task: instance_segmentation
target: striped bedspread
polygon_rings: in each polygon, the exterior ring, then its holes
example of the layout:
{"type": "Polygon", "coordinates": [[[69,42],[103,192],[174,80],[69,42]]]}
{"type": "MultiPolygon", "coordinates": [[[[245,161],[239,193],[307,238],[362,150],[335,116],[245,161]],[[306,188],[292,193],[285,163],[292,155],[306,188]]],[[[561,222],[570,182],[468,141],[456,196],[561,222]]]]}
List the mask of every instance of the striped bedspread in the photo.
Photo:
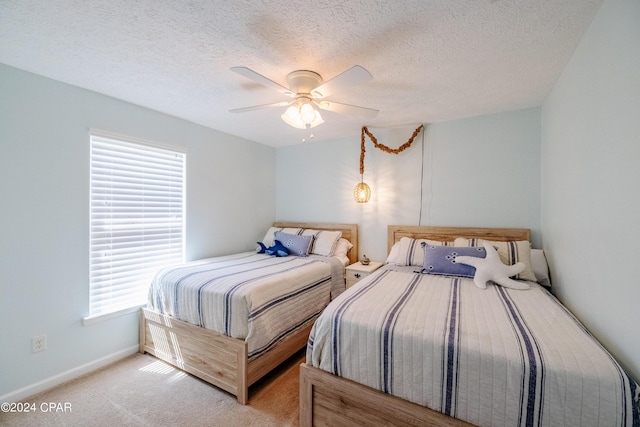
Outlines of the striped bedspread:
{"type": "Polygon", "coordinates": [[[381,270],[356,284],[331,303],[315,323],[307,346],[307,364],[480,426],[640,426],[639,387],[569,311],[542,287],[536,285],[528,290],[512,290],[490,284],[486,290],[478,289],[470,279],[465,279],[386,270],[381,270]]]}
{"type": "Polygon", "coordinates": [[[158,271],[149,289],[148,307],[163,314],[236,338],[246,340],[250,360],[269,350],[283,338],[303,325],[314,320],[330,301],[332,284],[341,283],[344,290],[343,266],[340,262],[329,257],[312,256],[303,258],[293,256],[277,258],[250,252],[192,262],[158,271]]]}

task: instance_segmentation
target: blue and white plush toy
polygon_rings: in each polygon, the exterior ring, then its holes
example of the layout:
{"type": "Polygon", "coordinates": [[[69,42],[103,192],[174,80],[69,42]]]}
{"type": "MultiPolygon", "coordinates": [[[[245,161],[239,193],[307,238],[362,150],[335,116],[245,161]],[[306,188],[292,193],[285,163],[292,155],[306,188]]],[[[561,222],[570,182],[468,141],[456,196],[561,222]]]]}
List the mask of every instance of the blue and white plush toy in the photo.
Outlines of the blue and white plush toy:
{"type": "Polygon", "coordinates": [[[486,289],[488,281],[507,288],[523,290],[531,287],[525,282],[517,281],[510,278],[522,272],[525,268],[525,264],[521,262],[508,266],[501,261],[498,253],[493,246],[485,242],[483,245],[486,252],[486,257],[482,258],[466,256],[458,256],[454,259],[456,263],[464,264],[475,267],[474,282],[477,287],[481,289],[486,289]]]}
{"type": "Polygon", "coordinates": [[[275,244],[268,248],[261,242],[256,243],[261,247],[257,251],[257,253],[264,253],[271,256],[281,257],[285,257],[289,255],[289,251],[279,240],[275,240],[275,244]]]}

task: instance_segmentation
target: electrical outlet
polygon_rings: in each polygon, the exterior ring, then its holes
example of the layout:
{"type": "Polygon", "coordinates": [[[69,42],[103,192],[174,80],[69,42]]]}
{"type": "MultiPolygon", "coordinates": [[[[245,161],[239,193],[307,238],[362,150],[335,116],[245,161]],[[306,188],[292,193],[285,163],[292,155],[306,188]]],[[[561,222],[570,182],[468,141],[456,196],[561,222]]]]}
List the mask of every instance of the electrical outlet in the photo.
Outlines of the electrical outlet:
{"type": "Polygon", "coordinates": [[[42,351],[46,349],[46,335],[42,334],[44,335],[40,335],[32,337],[32,353],[34,353],[42,351]]]}

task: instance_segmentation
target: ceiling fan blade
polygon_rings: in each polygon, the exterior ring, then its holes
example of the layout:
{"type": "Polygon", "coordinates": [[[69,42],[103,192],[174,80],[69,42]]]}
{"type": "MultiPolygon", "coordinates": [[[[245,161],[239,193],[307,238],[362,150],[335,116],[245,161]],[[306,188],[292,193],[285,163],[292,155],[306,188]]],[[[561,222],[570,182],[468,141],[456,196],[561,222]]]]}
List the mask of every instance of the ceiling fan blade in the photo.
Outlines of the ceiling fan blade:
{"type": "Polygon", "coordinates": [[[380,110],[378,110],[341,103],[330,101],[320,101],[314,102],[320,109],[342,114],[348,115],[364,119],[371,119],[376,117],[380,110]]]}
{"type": "Polygon", "coordinates": [[[287,88],[260,74],[246,67],[231,67],[231,70],[245,77],[265,86],[275,90],[287,96],[292,97],[295,95],[292,91],[287,88]]]}
{"type": "Polygon", "coordinates": [[[356,65],[329,80],[312,90],[312,94],[314,98],[323,98],[349,88],[354,85],[362,84],[372,79],[372,75],[364,68],[358,65],[356,65]]]}
{"type": "Polygon", "coordinates": [[[286,101],[282,102],[266,104],[265,104],[235,109],[229,110],[229,112],[234,113],[240,113],[252,111],[266,108],[275,107],[282,107],[290,105],[290,104],[295,101],[286,101]]]}

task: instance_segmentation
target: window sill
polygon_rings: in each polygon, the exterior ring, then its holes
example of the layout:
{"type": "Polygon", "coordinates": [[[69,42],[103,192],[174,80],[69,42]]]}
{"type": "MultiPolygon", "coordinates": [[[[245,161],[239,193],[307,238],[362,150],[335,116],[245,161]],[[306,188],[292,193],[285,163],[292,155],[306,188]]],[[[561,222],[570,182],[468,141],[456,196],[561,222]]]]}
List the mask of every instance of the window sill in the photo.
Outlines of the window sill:
{"type": "Polygon", "coordinates": [[[140,308],[145,306],[144,304],[136,306],[127,308],[112,312],[91,316],[84,317],[82,320],[84,326],[88,326],[117,317],[139,311],[140,308]]]}

